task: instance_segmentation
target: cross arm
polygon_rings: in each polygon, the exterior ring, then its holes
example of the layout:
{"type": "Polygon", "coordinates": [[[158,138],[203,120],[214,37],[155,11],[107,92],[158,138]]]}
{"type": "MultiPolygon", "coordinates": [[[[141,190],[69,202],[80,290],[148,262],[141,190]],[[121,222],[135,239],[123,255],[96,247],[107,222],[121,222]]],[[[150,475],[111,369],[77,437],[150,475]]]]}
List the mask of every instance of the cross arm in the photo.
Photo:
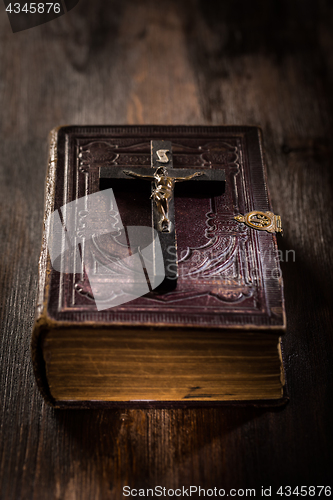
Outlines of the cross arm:
{"type": "Polygon", "coordinates": [[[151,167],[134,167],[131,172],[135,171],[136,176],[129,175],[124,172],[130,171],[119,166],[106,166],[104,167],[100,167],[99,175],[100,179],[119,179],[134,180],[140,176],[145,177],[149,180],[153,180],[152,169],[151,167]]]}
{"type": "Polygon", "coordinates": [[[140,174],[136,172],[125,170],[123,170],[123,173],[128,176],[137,178],[143,180],[148,180],[152,181],[154,178],[154,176],[152,175],[148,175],[140,174]]]}
{"type": "MultiPolygon", "coordinates": [[[[211,181],[225,184],[225,171],[222,169],[216,170],[212,169],[184,168],[174,168],[169,170],[168,171],[168,175],[174,178],[178,178],[182,179],[191,176],[199,171],[202,175],[191,178],[194,182],[204,182],[211,181]]],[[[133,173],[138,174],[134,177],[130,176],[124,172],[124,169],[119,166],[106,166],[104,167],[100,167],[100,179],[121,179],[134,180],[139,176],[143,176],[152,179],[152,167],[134,167],[132,171],[133,173]]]]}
{"type": "Polygon", "coordinates": [[[211,169],[205,169],[195,168],[187,169],[189,168],[183,169],[175,168],[170,171],[171,176],[177,179],[178,178],[182,179],[188,177],[194,182],[212,182],[225,183],[225,171],[222,169],[217,170],[211,169]],[[192,176],[197,172],[201,174],[200,176],[192,176]]]}

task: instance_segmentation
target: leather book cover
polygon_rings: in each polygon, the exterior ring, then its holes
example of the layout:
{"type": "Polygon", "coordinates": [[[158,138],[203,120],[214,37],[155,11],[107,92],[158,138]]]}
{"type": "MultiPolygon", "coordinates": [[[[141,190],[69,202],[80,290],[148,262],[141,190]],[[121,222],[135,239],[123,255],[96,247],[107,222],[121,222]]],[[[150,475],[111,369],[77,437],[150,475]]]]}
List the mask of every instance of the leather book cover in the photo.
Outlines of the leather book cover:
{"type": "MultiPolygon", "coordinates": [[[[45,362],[42,351],[43,340],[49,331],[62,328],[112,330],[127,332],[153,329],[182,332],[190,329],[202,332],[203,337],[209,332],[241,331],[274,333],[278,336],[285,328],[285,318],[282,280],[277,247],[276,235],[266,231],[259,231],[235,219],[239,214],[244,215],[252,211],[272,212],[267,187],[261,133],[258,127],[236,126],[70,126],[54,130],[51,135],[50,156],[46,188],[45,225],[39,271],[39,291],[37,305],[37,315],[32,342],[33,359],[37,378],[44,394],[48,392],[45,381],[45,362]],[[151,164],[151,140],[168,141],[172,144],[173,165],[174,169],[195,169],[223,170],[225,177],[225,191],[217,195],[213,189],[188,195],[186,188],[174,193],[174,221],[176,236],[175,257],[178,267],[178,276],[175,289],[159,293],[152,291],[121,304],[109,297],[104,308],[97,308],[92,287],[86,270],[73,267],[67,268],[63,261],[55,270],[50,261],[50,216],[77,200],[113,188],[123,227],[152,227],[151,195],[136,181],[124,182],[119,187],[109,179],[101,179],[101,169],[109,168],[134,171],[151,164]]],[[[104,262],[109,247],[102,237],[93,243],[91,268],[104,262]]],[[[102,273],[100,282],[115,279],[116,292],[123,293],[125,284],[120,280],[102,273]]],[[[97,226],[102,227],[106,220],[102,214],[97,217],[97,226]]]]}

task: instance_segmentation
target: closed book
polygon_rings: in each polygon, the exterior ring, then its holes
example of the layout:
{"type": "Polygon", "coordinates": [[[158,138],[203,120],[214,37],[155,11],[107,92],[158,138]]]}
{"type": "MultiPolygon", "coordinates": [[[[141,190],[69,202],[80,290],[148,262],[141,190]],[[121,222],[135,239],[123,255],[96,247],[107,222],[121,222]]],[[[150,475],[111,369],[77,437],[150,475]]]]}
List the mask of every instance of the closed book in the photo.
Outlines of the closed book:
{"type": "Polygon", "coordinates": [[[279,404],[285,400],[280,338],[285,329],[283,286],[275,231],[280,231],[279,220],[273,215],[267,188],[261,132],[256,126],[67,126],[52,131],[47,179],[43,238],[39,269],[39,287],[35,322],[32,338],[32,356],[37,383],[46,400],[58,408],[73,407],[169,405],[213,405],[231,403],[279,404]],[[176,183],[168,206],[169,228],[163,229],[166,195],[161,186],[143,179],[155,175],[152,144],[158,144],[158,166],[169,161],[166,176],[191,181],[176,183]]]}

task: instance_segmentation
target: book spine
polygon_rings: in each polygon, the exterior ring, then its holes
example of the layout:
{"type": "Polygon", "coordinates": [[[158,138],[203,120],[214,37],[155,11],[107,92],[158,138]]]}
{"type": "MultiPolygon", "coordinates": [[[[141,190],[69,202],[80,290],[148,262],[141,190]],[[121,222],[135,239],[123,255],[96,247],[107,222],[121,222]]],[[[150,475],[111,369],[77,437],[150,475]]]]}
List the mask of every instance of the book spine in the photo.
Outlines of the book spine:
{"type": "Polygon", "coordinates": [[[36,380],[39,388],[43,396],[48,403],[53,404],[52,400],[48,387],[45,369],[45,364],[42,353],[41,345],[42,339],[42,333],[45,329],[47,304],[49,283],[48,260],[49,221],[54,205],[55,185],[57,162],[57,155],[58,133],[61,127],[57,127],[50,132],[49,141],[49,155],[45,189],[43,232],[41,250],[39,261],[38,280],[37,295],[36,312],[31,341],[31,354],[36,380]]]}

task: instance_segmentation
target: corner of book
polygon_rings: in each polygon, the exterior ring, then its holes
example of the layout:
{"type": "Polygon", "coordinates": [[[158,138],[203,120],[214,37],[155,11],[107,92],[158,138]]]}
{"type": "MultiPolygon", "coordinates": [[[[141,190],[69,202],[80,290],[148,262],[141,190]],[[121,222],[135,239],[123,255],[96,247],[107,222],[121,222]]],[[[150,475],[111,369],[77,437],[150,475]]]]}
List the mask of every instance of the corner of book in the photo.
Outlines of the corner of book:
{"type": "Polygon", "coordinates": [[[32,363],[36,381],[39,389],[44,399],[49,405],[54,406],[54,400],[51,395],[47,381],[45,361],[43,356],[42,345],[43,339],[47,333],[49,328],[47,319],[44,314],[40,314],[36,319],[33,328],[31,340],[31,351],[32,363]]]}
{"type": "Polygon", "coordinates": [[[74,127],[71,125],[59,125],[61,126],[57,126],[53,128],[52,128],[49,134],[49,135],[52,139],[52,137],[59,134],[60,132],[60,131],[68,129],[74,127]]]}

